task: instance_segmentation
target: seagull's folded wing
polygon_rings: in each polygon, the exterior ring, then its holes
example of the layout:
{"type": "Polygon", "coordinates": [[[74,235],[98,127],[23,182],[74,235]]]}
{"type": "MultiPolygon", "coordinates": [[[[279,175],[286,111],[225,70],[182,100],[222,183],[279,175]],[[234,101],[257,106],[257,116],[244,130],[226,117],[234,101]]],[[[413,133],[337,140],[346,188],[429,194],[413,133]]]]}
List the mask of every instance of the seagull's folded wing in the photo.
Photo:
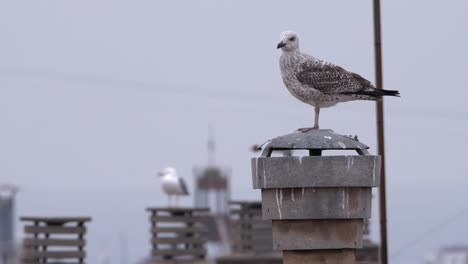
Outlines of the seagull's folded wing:
{"type": "Polygon", "coordinates": [[[345,70],[339,66],[328,63],[320,63],[309,61],[307,61],[300,64],[296,72],[296,78],[303,86],[313,88],[325,94],[340,94],[354,92],[365,89],[361,83],[356,77],[360,77],[360,79],[365,80],[365,79],[358,75],[356,76],[352,73],[345,70]]]}
{"type": "Polygon", "coordinates": [[[180,187],[182,192],[186,195],[190,194],[189,193],[186,185],[184,180],[182,178],[178,178],[179,186],[180,187]]]}

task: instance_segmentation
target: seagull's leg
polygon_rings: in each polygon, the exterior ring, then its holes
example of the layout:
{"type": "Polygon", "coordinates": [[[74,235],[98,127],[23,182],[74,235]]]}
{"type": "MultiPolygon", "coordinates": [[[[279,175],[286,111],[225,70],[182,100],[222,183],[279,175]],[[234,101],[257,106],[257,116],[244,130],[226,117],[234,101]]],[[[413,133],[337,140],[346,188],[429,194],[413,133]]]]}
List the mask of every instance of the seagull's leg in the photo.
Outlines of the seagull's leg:
{"type": "Polygon", "coordinates": [[[320,108],[316,107],[315,108],[315,120],[314,125],[311,129],[310,127],[302,128],[298,129],[299,132],[305,133],[312,130],[319,129],[319,118],[320,108]]]}
{"type": "Polygon", "coordinates": [[[315,108],[315,121],[313,129],[319,129],[319,120],[320,108],[316,107],[315,108]]]}
{"type": "Polygon", "coordinates": [[[170,194],[168,194],[168,207],[172,207],[171,206],[172,199],[170,198],[172,198],[170,194]]]}
{"type": "Polygon", "coordinates": [[[176,197],[176,207],[178,207],[179,201],[179,196],[178,195],[174,196],[176,197]]]}

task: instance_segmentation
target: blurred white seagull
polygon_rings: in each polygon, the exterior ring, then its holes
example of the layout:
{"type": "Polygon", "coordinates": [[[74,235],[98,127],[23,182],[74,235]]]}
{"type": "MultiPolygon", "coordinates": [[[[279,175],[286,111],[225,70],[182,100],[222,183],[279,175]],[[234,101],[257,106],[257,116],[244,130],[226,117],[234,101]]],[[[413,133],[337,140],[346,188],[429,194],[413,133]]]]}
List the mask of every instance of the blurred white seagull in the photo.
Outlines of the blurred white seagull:
{"type": "Polygon", "coordinates": [[[171,207],[172,195],[175,195],[176,199],[176,206],[178,206],[178,197],[180,196],[184,196],[189,195],[189,193],[184,180],[183,179],[183,178],[178,177],[175,169],[171,167],[169,167],[157,173],[161,178],[162,176],[162,185],[163,189],[168,196],[168,206],[171,207]]]}
{"type": "Polygon", "coordinates": [[[315,109],[315,121],[313,129],[319,129],[319,118],[320,108],[324,108],[333,106],[340,102],[344,102],[356,100],[378,100],[383,96],[399,96],[399,91],[390,90],[376,89],[373,84],[356,73],[350,72],[336,65],[300,52],[299,47],[299,39],[297,33],[290,31],[284,31],[281,36],[281,41],[276,47],[283,50],[280,59],[280,66],[283,82],[291,94],[302,102],[312,105],[315,109]]]}

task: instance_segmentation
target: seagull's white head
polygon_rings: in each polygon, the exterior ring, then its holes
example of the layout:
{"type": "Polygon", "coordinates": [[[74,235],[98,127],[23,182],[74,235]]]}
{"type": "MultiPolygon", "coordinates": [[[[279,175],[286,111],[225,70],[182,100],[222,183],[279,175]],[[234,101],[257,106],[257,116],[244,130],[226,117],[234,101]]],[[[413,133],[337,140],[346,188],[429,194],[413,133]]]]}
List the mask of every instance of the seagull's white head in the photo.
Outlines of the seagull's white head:
{"type": "Polygon", "coordinates": [[[282,40],[277,44],[277,49],[281,48],[284,51],[288,52],[297,50],[299,47],[299,41],[297,33],[287,30],[289,31],[284,31],[281,35],[280,39],[282,40]]]}
{"type": "Polygon", "coordinates": [[[159,175],[157,176],[163,177],[167,175],[176,175],[176,171],[175,169],[171,167],[168,167],[162,170],[157,173],[159,175]]]}

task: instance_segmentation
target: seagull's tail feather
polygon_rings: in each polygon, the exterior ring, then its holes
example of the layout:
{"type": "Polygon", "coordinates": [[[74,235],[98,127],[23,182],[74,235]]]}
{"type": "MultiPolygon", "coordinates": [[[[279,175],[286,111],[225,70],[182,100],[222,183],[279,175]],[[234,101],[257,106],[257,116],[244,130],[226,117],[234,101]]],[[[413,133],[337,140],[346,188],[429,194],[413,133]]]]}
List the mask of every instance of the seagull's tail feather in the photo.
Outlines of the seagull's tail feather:
{"type": "Polygon", "coordinates": [[[371,90],[362,90],[350,92],[344,92],[340,94],[349,95],[362,95],[369,96],[379,99],[377,98],[381,98],[383,96],[393,96],[400,97],[400,95],[399,91],[395,90],[394,90],[375,89],[371,90]]]}
{"type": "Polygon", "coordinates": [[[397,90],[387,90],[381,89],[377,89],[375,90],[381,93],[381,96],[393,96],[400,97],[400,92],[397,90]]]}

